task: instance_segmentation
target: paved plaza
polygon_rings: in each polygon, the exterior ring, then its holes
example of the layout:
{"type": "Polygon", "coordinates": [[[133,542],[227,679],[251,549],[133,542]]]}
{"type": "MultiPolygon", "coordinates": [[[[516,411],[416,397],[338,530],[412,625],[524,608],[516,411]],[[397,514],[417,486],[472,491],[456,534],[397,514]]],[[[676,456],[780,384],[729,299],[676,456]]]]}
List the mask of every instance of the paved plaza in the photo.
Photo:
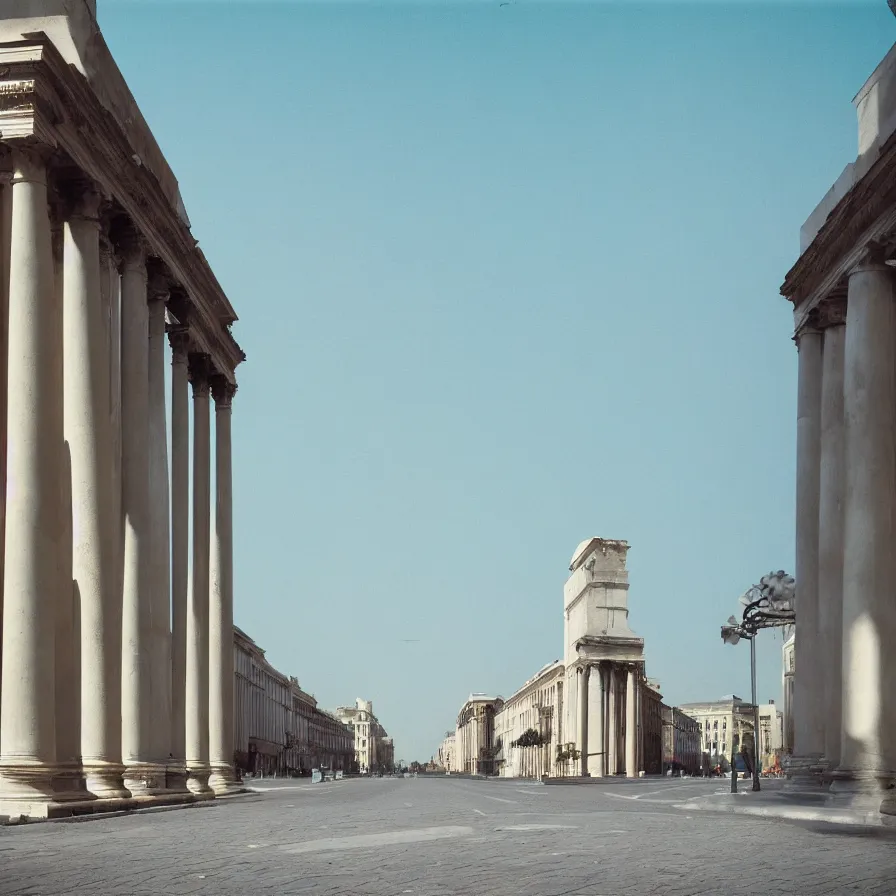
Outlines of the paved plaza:
{"type": "Polygon", "coordinates": [[[320,894],[355,896],[573,896],[684,896],[688,894],[793,894],[799,896],[848,893],[891,894],[896,880],[896,843],[888,832],[873,833],[674,808],[719,789],[721,782],[653,780],[584,786],[545,786],[531,783],[419,778],[349,780],[317,785],[301,782],[259,783],[260,792],[190,808],[125,816],[0,828],[0,895],[5,896],[59,896],[83,893],[93,896],[218,896],[320,894]]]}

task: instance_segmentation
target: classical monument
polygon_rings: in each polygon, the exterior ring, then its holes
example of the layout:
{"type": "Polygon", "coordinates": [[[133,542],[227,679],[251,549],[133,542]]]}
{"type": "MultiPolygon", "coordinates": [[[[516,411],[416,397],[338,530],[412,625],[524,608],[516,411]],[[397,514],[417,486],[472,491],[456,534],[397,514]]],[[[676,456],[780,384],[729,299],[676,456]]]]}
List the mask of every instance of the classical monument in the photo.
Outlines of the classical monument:
{"type": "Polygon", "coordinates": [[[858,152],[802,228],[799,259],[786,277],[781,293],[793,303],[796,342],[799,353],[797,431],[796,564],[797,603],[792,707],[793,729],[791,782],[794,787],[829,787],[832,801],[896,815],[896,652],[892,649],[896,632],[896,379],[893,366],[896,349],[896,46],[885,57],[854,100],[858,118],[858,152]]]}
{"type": "MultiPolygon", "coordinates": [[[[630,544],[620,540],[592,538],[582,542],[573,555],[564,589],[564,657],[543,667],[508,699],[483,693],[471,694],[458,713],[454,732],[449,732],[438,751],[449,772],[536,778],[658,775],[669,763],[664,758],[665,730],[684,732],[683,713],[676,715],[663,703],[658,684],[646,678],[644,643],[629,627],[627,554],[630,544]]],[[[699,736],[691,737],[694,755],[699,752],[699,736]]]]}
{"type": "Polygon", "coordinates": [[[229,331],[237,318],[191,232],[177,183],[96,26],[95,0],[4,0],[0,14],[0,446],[2,566],[2,676],[0,680],[0,815],[34,817],[209,797],[233,786],[233,693],[231,459],[231,404],[236,388],[234,370],[245,356],[229,331]],[[210,396],[215,410],[214,516],[211,512],[210,396]],[[171,346],[171,419],[167,420],[164,366],[171,346]]]}
{"type": "Polygon", "coordinates": [[[630,547],[626,541],[593,538],[578,545],[570,564],[570,576],[564,587],[564,638],[569,740],[575,741],[580,755],[581,775],[615,775],[623,771],[627,777],[636,777],[639,771],[638,726],[641,681],[645,678],[644,643],[629,627],[627,553],[630,547]]]}

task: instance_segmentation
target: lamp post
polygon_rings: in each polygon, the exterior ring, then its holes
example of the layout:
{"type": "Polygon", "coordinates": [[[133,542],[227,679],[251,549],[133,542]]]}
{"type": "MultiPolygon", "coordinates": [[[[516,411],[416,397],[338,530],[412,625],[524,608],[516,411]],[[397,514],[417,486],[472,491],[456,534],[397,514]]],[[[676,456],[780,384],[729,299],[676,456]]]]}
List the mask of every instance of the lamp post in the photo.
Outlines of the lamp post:
{"type": "MultiPolygon", "coordinates": [[[[749,640],[751,649],[751,697],[753,708],[754,745],[752,791],[760,791],[759,766],[760,724],[756,688],[756,667],[755,638],[759,631],[765,628],[781,627],[794,624],[795,580],[780,569],[762,577],[758,585],[754,585],[738,600],[744,608],[740,622],[732,615],[721,629],[723,643],[735,645],[742,639],[749,640]]],[[[732,792],[736,792],[736,784],[732,784],[732,792]]],[[[732,777],[735,770],[732,763],[732,777]]]]}

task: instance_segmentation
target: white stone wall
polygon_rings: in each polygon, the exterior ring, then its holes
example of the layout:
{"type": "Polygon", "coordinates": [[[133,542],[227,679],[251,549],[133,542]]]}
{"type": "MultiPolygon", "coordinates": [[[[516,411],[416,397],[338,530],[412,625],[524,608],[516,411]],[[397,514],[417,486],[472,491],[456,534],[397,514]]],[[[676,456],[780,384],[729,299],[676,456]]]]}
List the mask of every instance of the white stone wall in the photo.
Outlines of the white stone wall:
{"type": "Polygon", "coordinates": [[[554,762],[562,729],[560,722],[560,695],[565,674],[564,666],[559,660],[541,670],[504,703],[503,707],[495,716],[495,740],[501,743],[499,774],[504,777],[517,777],[538,778],[556,773],[554,762]],[[511,745],[529,729],[535,730],[547,738],[548,742],[543,747],[515,747],[511,745]]]}

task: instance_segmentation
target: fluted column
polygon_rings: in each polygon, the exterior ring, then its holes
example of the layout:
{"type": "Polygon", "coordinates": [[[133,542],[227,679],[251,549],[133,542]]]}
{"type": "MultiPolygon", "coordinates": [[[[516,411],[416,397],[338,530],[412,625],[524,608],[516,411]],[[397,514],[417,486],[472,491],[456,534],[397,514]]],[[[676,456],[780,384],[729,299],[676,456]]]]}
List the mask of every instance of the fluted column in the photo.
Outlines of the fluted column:
{"type": "Polygon", "coordinates": [[[165,759],[157,754],[152,715],[152,596],[150,592],[152,549],[149,485],[149,353],[146,256],[140,239],[130,234],[121,245],[122,391],[122,511],[124,526],[123,634],[122,659],[122,745],[126,787],[137,797],[165,791],[165,759]]]}
{"type": "Polygon", "coordinates": [[[9,299],[10,248],[11,239],[12,197],[11,175],[4,173],[0,190],[0,663],[2,663],[2,637],[3,627],[2,618],[3,600],[4,556],[7,479],[7,394],[9,299]]]}
{"type": "Polygon", "coordinates": [[[150,556],[149,560],[152,686],[153,755],[166,766],[166,787],[168,766],[171,758],[171,625],[170,574],[170,518],[165,370],[166,338],[165,303],[168,298],[168,283],[157,271],[150,281],[148,320],[149,343],[148,347],[149,511],[150,556]]]}
{"type": "Polygon", "coordinates": [[[637,764],[637,716],[636,712],[637,704],[636,669],[635,665],[629,665],[627,672],[626,705],[625,750],[626,776],[630,778],[637,777],[638,773],[637,764]]]}
{"type": "Polygon", "coordinates": [[[209,366],[205,356],[193,354],[188,360],[194,402],[193,467],[193,547],[192,580],[187,617],[186,700],[186,747],[187,783],[191,792],[202,795],[212,795],[208,782],[210,773],[208,712],[209,708],[209,656],[208,652],[210,513],[210,465],[209,366]]]}
{"type": "Polygon", "coordinates": [[[822,385],[820,427],[819,571],[819,642],[824,659],[821,669],[824,676],[823,701],[826,719],[825,728],[824,755],[826,767],[835,768],[839,765],[842,725],[842,691],[843,581],[845,450],[844,405],[844,363],[846,308],[844,301],[825,306],[820,323],[823,327],[822,385]]]}
{"type": "MultiPolygon", "coordinates": [[[[55,609],[55,716],[57,776],[53,783],[57,801],[86,798],[80,760],[80,676],[79,651],[75,643],[78,636],[76,604],[77,596],[73,580],[73,530],[71,462],[68,445],[63,436],[64,425],[49,441],[59,445],[59,500],[57,569],[58,573],[58,594],[55,609]]],[[[52,335],[54,343],[64,342],[64,292],[65,272],[64,255],[63,208],[55,190],[51,190],[50,218],[54,276],[54,298],[61,311],[47,324],[60,329],[52,335]]],[[[54,379],[63,383],[64,372],[63,359],[61,355],[54,359],[54,379]]]]}
{"type": "Polygon", "coordinates": [[[187,354],[189,342],[187,334],[181,331],[170,333],[172,354],[171,389],[171,414],[172,422],[171,455],[171,596],[172,600],[171,733],[172,762],[169,772],[169,783],[172,789],[186,787],[185,743],[186,725],[185,714],[186,676],[189,540],[189,391],[187,354]]]}
{"type": "Polygon", "coordinates": [[[608,681],[607,741],[608,775],[612,776],[616,775],[618,768],[617,750],[618,746],[617,691],[617,668],[612,662],[609,666],[608,681]]]}
{"type": "Polygon", "coordinates": [[[212,389],[215,402],[216,462],[216,478],[215,523],[211,557],[209,628],[209,751],[212,774],[209,783],[216,794],[228,792],[238,786],[234,771],[233,726],[233,696],[234,676],[233,653],[233,563],[231,430],[232,402],[236,387],[221,376],[213,378],[212,389]]]}
{"type": "Polygon", "coordinates": [[[588,768],[590,776],[601,777],[605,774],[605,756],[603,743],[604,739],[604,716],[605,686],[603,665],[599,663],[592,667],[588,702],[589,706],[588,737],[588,749],[589,757],[588,768]]]}
{"type": "Polygon", "coordinates": [[[580,753],[579,774],[584,777],[588,775],[588,723],[590,666],[578,666],[578,711],[579,719],[578,746],[580,753]]]}
{"type": "MultiPolygon", "coordinates": [[[[115,589],[116,559],[111,545],[119,521],[112,519],[112,450],[109,405],[109,363],[106,326],[102,306],[98,218],[99,196],[89,184],[72,184],[73,201],[64,227],[64,258],[63,313],[65,434],[68,450],[70,502],[69,515],[72,551],[68,562],[67,587],[73,590],[80,617],[80,726],[80,747],[88,791],[99,797],[125,797],[121,751],[121,604],[115,589]]],[[[56,738],[60,744],[65,733],[60,729],[56,738]]],[[[60,636],[57,658],[64,642],[60,636]]]]}
{"type": "Polygon", "coordinates": [[[13,165],[9,308],[7,516],[4,579],[2,679],[4,685],[0,699],[0,813],[46,815],[53,797],[52,781],[56,760],[55,717],[55,613],[47,608],[55,607],[59,592],[60,459],[62,455],[63,387],[56,359],[62,354],[60,307],[56,299],[48,210],[45,156],[37,149],[14,149],[13,165]]]}
{"type": "MultiPolygon", "coordinates": [[[[840,762],[832,788],[834,792],[861,793],[873,807],[896,776],[896,704],[891,693],[896,676],[896,603],[896,555],[893,545],[896,510],[896,370],[892,361],[896,335],[893,273],[886,265],[870,261],[852,271],[849,278],[844,368],[844,404],[846,457],[843,580],[843,727],[840,762]]],[[[796,674],[799,681],[803,659],[798,629],[796,674]]]]}
{"type": "Polygon", "coordinates": [[[797,416],[796,527],[796,579],[800,597],[800,605],[796,620],[796,645],[797,657],[794,687],[794,753],[790,767],[791,783],[800,784],[807,774],[815,771],[824,748],[823,702],[824,690],[823,659],[819,643],[818,620],[820,449],[821,386],[822,380],[822,334],[814,325],[803,329],[797,336],[799,357],[797,416]]]}

